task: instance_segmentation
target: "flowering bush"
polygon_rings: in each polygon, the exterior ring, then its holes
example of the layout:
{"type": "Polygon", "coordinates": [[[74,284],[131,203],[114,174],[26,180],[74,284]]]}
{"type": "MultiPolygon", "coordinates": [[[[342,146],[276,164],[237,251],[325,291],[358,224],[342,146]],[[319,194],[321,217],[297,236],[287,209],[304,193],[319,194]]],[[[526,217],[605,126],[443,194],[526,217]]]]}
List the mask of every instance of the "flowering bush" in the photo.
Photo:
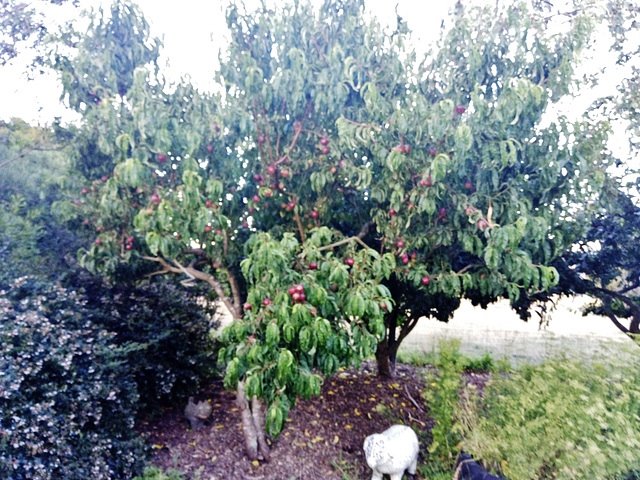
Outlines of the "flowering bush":
{"type": "Polygon", "coordinates": [[[0,479],[109,479],[128,478],[141,472],[145,455],[143,443],[133,430],[138,397],[133,376],[124,366],[127,350],[114,344],[114,335],[96,327],[83,296],[72,290],[44,284],[30,278],[24,277],[16,280],[9,290],[0,292],[0,389],[0,479]]]}

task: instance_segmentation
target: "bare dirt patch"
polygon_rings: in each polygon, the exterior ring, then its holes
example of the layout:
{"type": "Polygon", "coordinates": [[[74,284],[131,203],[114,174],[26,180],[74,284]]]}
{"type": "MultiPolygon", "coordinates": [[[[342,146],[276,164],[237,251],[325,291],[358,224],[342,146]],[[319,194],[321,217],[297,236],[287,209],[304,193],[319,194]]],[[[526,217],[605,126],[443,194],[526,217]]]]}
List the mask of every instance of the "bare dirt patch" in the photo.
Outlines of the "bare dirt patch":
{"type": "Polygon", "coordinates": [[[353,479],[370,478],[371,472],[366,463],[362,449],[365,437],[384,430],[394,423],[403,423],[424,431],[430,426],[420,392],[424,388],[420,370],[408,365],[398,365],[397,378],[390,380],[381,379],[375,375],[375,365],[366,361],[360,370],[351,369],[342,371],[324,383],[320,396],[297,402],[281,435],[272,442],[272,461],[254,464],[245,457],[240,417],[236,406],[234,393],[225,391],[221,382],[215,382],[196,399],[210,400],[213,407],[213,419],[199,430],[192,431],[183,415],[183,406],[165,411],[161,417],[142,425],[140,430],[154,447],[152,464],[164,468],[175,468],[193,476],[197,471],[201,479],[214,480],[291,480],[342,480],[344,471],[353,479]]]}

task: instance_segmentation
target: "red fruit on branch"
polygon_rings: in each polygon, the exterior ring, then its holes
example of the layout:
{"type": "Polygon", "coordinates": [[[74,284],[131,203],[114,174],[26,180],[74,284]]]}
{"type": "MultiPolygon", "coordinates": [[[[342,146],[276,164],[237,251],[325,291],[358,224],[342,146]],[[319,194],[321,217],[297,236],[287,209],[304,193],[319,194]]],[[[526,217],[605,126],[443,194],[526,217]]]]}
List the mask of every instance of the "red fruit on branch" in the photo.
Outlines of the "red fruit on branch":
{"type": "Polygon", "coordinates": [[[250,303],[246,302],[243,304],[243,308],[248,311],[252,309],[252,305],[250,303]]]}
{"type": "Polygon", "coordinates": [[[257,140],[259,144],[263,144],[266,140],[265,136],[263,135],[259,135],[257,140]]]}
{"type": "Polygon", "coordinates": [[[429,175],[425,181],[425,179],[421,179],[419,183],[420,186],[424,186],[427,187],[431,186],[432,181],[431,179],[431,175],[429,175]]]}
{"type": "Polygon", "coordinates": [[[349,266],[353,266],[355,262],[354,259],[349,257],[344,260],[344,263],[349,266]]]}
{"type": "Polygon", "coordinates": [[[98,245],[102,244],[101,243],[101,239],[99,238],[98,238],[95,240],[95,244],[98,245]]]}
{"type": "Polygon", "coordinates": [[[207,232],[211,231],[212,229],[213,228],[209,225],[207,225],[204,227],[204,231],[207,232]]]}
{"type": "Polygon", "coordinates": [[[488,224],[486,220],[482,219],[480,219],[479,221],[478,219],[477,225],[478,229],[483,230],[488,227],[488,224]]]}
{"type": "Polygon", "coordinates": [[[405,240],[399,239],[396,242],[396,246],[399,248],[403,248],[405,244],[404,241],[405,240]]]}
{"type": "Polygon", "coordinates": [[[440,216],[440,217],[444,217],[445,216],[447,212],[446,208],[441,208],[439,212],[440,216]]]}
{"type": "Polygon", "coordinates": [[[455,108],[455,112],[458,114],[463,114],[466,110],[466,108],[462,106],[458,106],[455,108]]]}
{"type": "Polygon", "coordinates": [[[157,158],[159,162],[165,162],[167,160],[167,156],[163,154],[158,154],[157,158]]]}
{"type": "Polygon", "coordinates": [[[467,215],[471,215],[472,213],[476,211],[474,207],[470,206],[468,206],[465,210],[465,214],[467,215]]]}
{"type": "Polygon", "coordinates": [[[427,276],[423,276],[422,279],[422,284],[424,285],[428,285],[430,282],[430,278],[427,276]]]}
{"type": "Polygon", "coordinates": [[[262,180],[262,175],[258,174],[254,174],[253,177],[254,181],[258,181],[262,180]]]}
{"type": "Polygon", "coordinates": [[[403,153],[408,154],[410,154],[412,151],[412,147],[410,145],[406,145],[406,143],[404,146],[403,153]]]}
{"type": "Polygon", "coordinates": [[[316,261],[311,261],[309,264],[308,268],[311,270],[313,270],[317,269],[318,265],[316,261]]]}
{"type": "Polygon", "coordinates": [[[467,181],[464,185],[466,189],[471,189],[472,187],[472,186],[471,182],[467,181]]]}
{"type": "Polygon", "coordinates": [[[127,236],[126,242],[128,243],[132,243],[134,242],[134,238],[133,236],[129,236],[128,238],[127,236]]]}
{"type": "Polygon", "coordinates": [[[158,194],[153,193],[151,197],[151,202],[155,203],[159,203],[160,199],[158,195],[158,194]]]}
{"type": "Polygon", "coordinates": [[[264,307],[265,305],[265,307],[271,304],[271,299],[267,298],[264,298],[262,301],[264,307]]]}
{"type": "Polygon", "coordinates": [[[310,214],[312,218],[317,218],[318,216],[318,212],[314,210],[310,214]]]}
{"type": "Polygon", "coordinates": [[[326,138],[325,137],[321,138],[320,142],[322,146],[327,146],[329,142],[330,141],[326,138]]]}
{"type": "Polygon", "coordinates": [[[300,293],[302,293],[304,292],[304,288],[303,284],[299,284],[295,286],[296,291],[300,293]]]}
{"type": "Polygon", "coordinates": [[[392,217],[396,215],[397,213],[394,209],[390,209],[389,211],[389,215],[392,217]]]}
{"type": "Polygon", "coordinates": [[[258,195],[254,195],[253,198],[253,202],[256,203],[260,202],[260,197],[258,195]]]}
{"type": "Polygon", "coordinates": [[[127,244],[125,247],[125,249],[129,251],[132,250],[133,246],[132,244],[127,244]]]}
{"type": "Polygon", "coordinates": [[[277,169],[276,166],[272,165],[269,165],[267,168],[267,172],[272,175],[276,173],[277,169]]]}
{"type": "Polygon", "coordinates": [[[102,176],[101,179],[102,182],[107,182],[108,178],[107,176],[102,176]]]}
{"type": "Polygon", "coordinates": [[[86,187],[82,189],[81,192],[84,196],[85,195],[88,193],[88,189],[86,187]]]}
{"type": "Polygon", "coordinates": [[[322,149],[322,153],[326,155],[327,154],[329,153],[329,147],[327,146],[323,146],[322,149]]]}
{"type": "Polygon", "coordinates": [[[207,145],[207,147],[206,147],[208,151],[208,152],[212,152],[213,148],[211,145],[207,145]]]}
{"type": "Polygon", "coordinates": [[[212,206],[212,202],[210,200],[206,200],[205,205],[208,209],[209,208],[212,206]]]}
{"type": "Polygon", "coordinates": [[[297,291],[296,286],[290,286],[288,290],[289,295],[293,295],[298,292],[297,291]]]}

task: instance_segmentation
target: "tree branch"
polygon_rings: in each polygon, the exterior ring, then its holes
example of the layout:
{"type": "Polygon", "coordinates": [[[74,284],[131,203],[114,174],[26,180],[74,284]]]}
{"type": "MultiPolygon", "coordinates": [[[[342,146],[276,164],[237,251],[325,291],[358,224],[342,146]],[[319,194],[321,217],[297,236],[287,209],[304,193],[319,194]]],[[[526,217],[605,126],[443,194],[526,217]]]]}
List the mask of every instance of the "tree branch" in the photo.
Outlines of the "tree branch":
{"type": "Polygon", "coordinates": [[[401,344],[402,342],[408,335],[416,326],[419,320],[420,319],[412,319],[407,322],[402,324],[400,331],[400,332],[396,341],[397,344],[401,344]]]}
{"type": "Polygon", "coordinates": [[[356,241],[365,248],[371,248],[362,241],[362,240],[367,234],[371,226],[375,225],[375,222],[371,221],[368,222],[362,227],[360,232],[356,236],[350,237],[344,239],[329,245],[322,247],[318,249],[320,251],[334,248],[334,247],[348,243],[352,241],[356,241]]]}
{"type": "Polygon", "coordinates": [[[164,259],[160,257],[155,257],[143,256],[142,258],[149,261],[153,261],[159,263],[163,266],[166,273],[183,273],[192,278],[205,281],[211,286],[220,299],[228,309],[235,319],[242,318],[239,310],[231,299],[226,295],[222,286],[214,276],[191,267],[185,267],[181,265],[175,259],[174,262],[177,266],[172,266],[164,259]]]}

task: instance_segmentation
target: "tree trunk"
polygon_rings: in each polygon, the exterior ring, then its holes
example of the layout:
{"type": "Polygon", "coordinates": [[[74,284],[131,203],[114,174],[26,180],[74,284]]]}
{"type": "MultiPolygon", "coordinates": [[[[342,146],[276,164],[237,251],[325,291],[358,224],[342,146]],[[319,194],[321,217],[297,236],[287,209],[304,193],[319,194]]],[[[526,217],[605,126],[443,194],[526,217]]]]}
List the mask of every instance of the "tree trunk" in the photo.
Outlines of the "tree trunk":
{"type": "Polygon", "coordinates": [[[266,440],[265,432],[264,411],[262,403],[254,394],[251,405],[253,421],[257,434],[257,438],[259,453],[265,461],[269,461],[270,457],[270,450],[266,440]]]}
{"type": "Polygon", "coordinates": [[[413,329],[417,325],[418,319],[406,319],[402,324],[399,332],[397,332],[398,310],[394,310],[389,315],[385,321],[385,337],[377,344],[376,357],[378,375],[382,377],[395,378],[397,352],[402,342],[413,329]]]}
{"type": "Polygon", "coordinates": [[[244,381],[239,381],[238,384],[236,401],[241,413],[243,433],[245,444],[245,448],[248,458],[252,461],[260,459],[268,461],[270,457],[269,448],[267,444],[262,416],[263,412],[261,402],[254,396],[250,405],[244,391],[244,381]]]}
{"type": "Polygon", "coordinates": [[[386,337],[378,344],[375,356],[376,356],[377,370],[378,376],[392,378],[395,373],[392,369],[391,364],[389,360],[389,355],[388,340],[386,337]]]}
{"type": "Polygon", "coordinates": [[[377,345],[376,356],[378,375],[382,377],[391,378],[395,377],[395,363],[397,350],[399,345],[396,339],[396,335],[398,312],[395,308],[389,315],[385,322],[385,336],[382,341],[377,345]]]}

